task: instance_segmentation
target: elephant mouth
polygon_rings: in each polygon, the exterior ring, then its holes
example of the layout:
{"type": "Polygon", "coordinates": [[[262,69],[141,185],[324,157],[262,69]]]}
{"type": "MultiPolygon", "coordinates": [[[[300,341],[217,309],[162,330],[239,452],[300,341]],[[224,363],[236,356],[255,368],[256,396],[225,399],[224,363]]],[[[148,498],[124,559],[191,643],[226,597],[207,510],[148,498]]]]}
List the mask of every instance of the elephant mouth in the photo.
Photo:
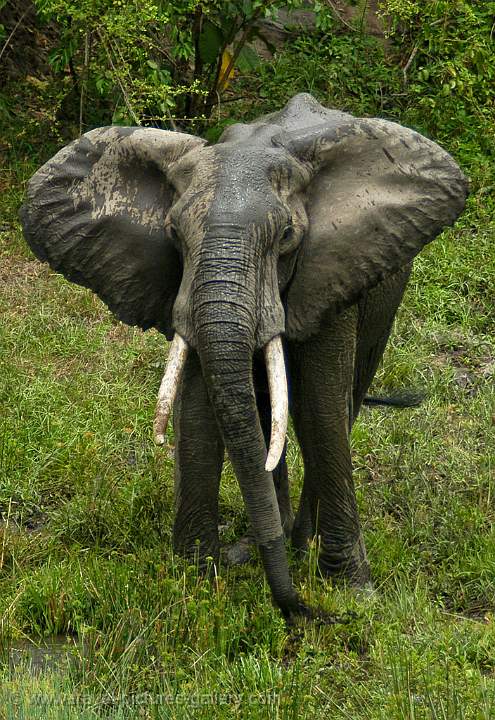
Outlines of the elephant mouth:
{"type": "MultiPolygon", "coordinates": [[[[288,420],[288,391],[283,349],[281,336],[277,335],[267,342],[263,349],[267,374],[271,405],[271,437],[264,469],[269,472],[273,471],[277,466],[283,451],[286,436],[288,420]]],[[[168,422],[187,357],[189,346],[187,342],[176,332],[172,341],[166,366],[159,390],[153,426],[155,442],[160,445],[165,444],[165,435],[168,422]]]]}

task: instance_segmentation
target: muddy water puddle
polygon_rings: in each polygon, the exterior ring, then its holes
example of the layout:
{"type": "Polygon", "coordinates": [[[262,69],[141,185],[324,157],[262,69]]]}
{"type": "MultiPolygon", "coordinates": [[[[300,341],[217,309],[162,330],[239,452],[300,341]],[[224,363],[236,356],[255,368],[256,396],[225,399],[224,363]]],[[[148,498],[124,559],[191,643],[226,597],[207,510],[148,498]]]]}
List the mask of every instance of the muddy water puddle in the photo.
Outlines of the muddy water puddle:
{"type": "Polygon", "coordinates": [[[76,636],[56,635],[34,641],[28,638],[14,640],[5,652],[8,657],[4,657],[12,671],[19,668],[28,669],[30,673],[34,675],[69,665],[75,658],[80,657],[82,651],[80,642],[76,636]]]}

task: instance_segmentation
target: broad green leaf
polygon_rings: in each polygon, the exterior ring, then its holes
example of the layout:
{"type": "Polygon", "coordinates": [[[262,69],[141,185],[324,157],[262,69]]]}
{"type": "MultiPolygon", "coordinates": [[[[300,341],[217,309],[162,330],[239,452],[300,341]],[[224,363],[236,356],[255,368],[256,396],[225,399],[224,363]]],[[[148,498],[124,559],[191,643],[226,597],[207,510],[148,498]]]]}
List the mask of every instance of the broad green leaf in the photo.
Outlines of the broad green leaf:
{"type": "Polygon", "coordinates": [[[260,58],[256,52],[253,48],[249,46],[245,46],[241,51],[238,57],[236,65],[239,69],[243,71],[249,71],[258,68],[261,62],[260,58]]]}
{"type": "Polygon", "coordinates": [[[224,37],[220,28],[208,20],[205,20],[199,40],[199,48],[202,61],[206,64],[211,64],[215,62],[218,56],[220,50],[224,43],[224,37]]]}

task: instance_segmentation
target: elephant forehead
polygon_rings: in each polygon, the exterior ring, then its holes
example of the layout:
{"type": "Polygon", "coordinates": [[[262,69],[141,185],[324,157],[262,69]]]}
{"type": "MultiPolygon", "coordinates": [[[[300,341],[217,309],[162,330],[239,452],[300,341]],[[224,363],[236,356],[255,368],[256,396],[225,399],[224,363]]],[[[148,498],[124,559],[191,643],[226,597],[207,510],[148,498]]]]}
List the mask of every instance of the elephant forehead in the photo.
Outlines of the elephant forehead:
{"type": "Polygon", "coordinates": [[[269,196],[273,190],[280,196],[296,192],[307,185],[310,177],[309,169],[286,151],[283,146],[278,147],[252,144],[242,141],[229,143],[223,143],[215,147],[218,184],[226,194],[236,197],[243,195],[243,189],[261,193],[269,196]]]}
{"type": "Polygon", "coordinates": [[[202,149],[196,153],[191,153],[173,166],[169,175],[181,196],[178,200],[173,211],[177,220],[185,214],[203,218],[221,224],[228,216],[232,221],[236,217],[239,224],[266,222],[266,216],[280,204],[280,186],[290,185],[293,173],[285,152],[277,148],[261,147],[240,141],[226,143],[202,149]]]}
{"type": "Polygon", "coordinates": [[[254,144],[259,145],[270,146],[272,137],[280,131],[280,126],[267,122],[258,122],[256,123],[236,123],[226,128],[222,134],[218,142],[219,145],[228,143],[239,142],[248,142],[251,146],[254,144]]]}
{"type": "Polygon", "coordinates": [[[281,158],[277,158],[272,154],[266,152],[266,148],[250,147],[243,144],[237,144],[228,147],[225,145],[216,147],[216,187],[229,203],[241,204],[246,194],[258,193],[265,195],[271,186],[271,176],[273,168],[281,164],[281,158]]]}

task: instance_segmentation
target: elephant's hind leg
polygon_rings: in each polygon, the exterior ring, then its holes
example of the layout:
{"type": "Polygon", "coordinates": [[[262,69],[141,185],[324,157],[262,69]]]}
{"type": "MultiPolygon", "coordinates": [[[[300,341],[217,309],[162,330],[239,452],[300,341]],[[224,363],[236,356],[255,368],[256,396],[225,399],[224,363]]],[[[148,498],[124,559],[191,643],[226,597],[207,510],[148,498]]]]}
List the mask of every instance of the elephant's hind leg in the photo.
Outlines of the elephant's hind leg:
{"type": "Polygon", "coordinates": [[[176,446],[175,457],[175,515],[173,531],[174,552],[193,558],[199,556],[200,567],[205,565],[207,556],[212,558],[216,564],[219,560],[218,511],[219,484],[224,455],[224,447],[207,393],[197,354],[191,351],[187,360],[174,409],[174,425],[176,446]]]}
{"type": "Polygon", "coordinates": [[[357,416],[366,394],[378,368],[387,344],[398,308],[403,297],[412,268],[412,264],[408,264],[365,294],[358,304],[358,321],[354,380],[353,403],[353,422],[357,416]]]}
{"type": "Polygon", "coordinates": [[[302,502],[296,518],[293,541],[300,547],[308,533],[319,536],[320,544],[319,567],[324,574],[344,577],[362,586],[369,581],[369,568],[360,527],[353,480],[349,440],[357,318],[357,308],[354,306],[343,312],[315,336],[304,343],[290,343],[290,366],[292,382],[292,412],[296,433],[303,457],[305,472],[302,502]]]}

